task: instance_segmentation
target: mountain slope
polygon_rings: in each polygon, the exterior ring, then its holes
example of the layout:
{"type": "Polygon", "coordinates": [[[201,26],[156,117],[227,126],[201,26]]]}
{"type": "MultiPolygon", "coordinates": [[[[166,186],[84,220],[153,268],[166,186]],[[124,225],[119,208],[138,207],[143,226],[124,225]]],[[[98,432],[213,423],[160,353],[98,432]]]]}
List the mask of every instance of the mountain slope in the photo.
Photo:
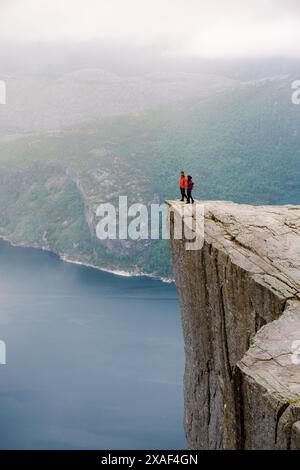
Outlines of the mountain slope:
{"type": "Polygon", "coordinates": [[[216,93],[205,99],[186,100],[138,114],[107,118],[93,123],[46,134],[39,134],[0,143],[0,173],[1,183],[0,222],[2,235],[15,241],[44,247],[78,260],[111,268],[135,269],[167,276],[170,271],[166,242],[142,242],[120,241],[100,243],[95,237],[95,209],[102,201],[117,204],[119,195],[128,195],[129,203],[138,202],[150,203],[177,197],[178,171],[184,168],[197,181],[196,198],[232,200],[243,203],[262,204],[300,203],[299,179],[300,175],[300,108],[291,103],[291,83],[289,79],[246,83],[238,89],[216,93]]]}

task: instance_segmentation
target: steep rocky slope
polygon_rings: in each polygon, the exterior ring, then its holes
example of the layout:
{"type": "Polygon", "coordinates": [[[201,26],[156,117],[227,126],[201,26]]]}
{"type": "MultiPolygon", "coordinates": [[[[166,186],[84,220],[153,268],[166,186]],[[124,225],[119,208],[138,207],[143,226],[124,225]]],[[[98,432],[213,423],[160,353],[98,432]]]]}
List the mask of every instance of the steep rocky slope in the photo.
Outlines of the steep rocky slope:
{"type": "MultiPolygon", "coordinates": [[[[184,240],[171,240],[171,250],[176,282],[180,298],[186,357],[185,386],[185,427],[189,445],[193,449],[277,449],[300,448],[300,366],[297,351],[300,338],[300,206],[253,206],[211,201],[203,203],[205,208],[203,249],[196,251],[186,251],[184,240]]],[[[172,211],[178,211],[180,203],[169,201],[172,211]]]]}

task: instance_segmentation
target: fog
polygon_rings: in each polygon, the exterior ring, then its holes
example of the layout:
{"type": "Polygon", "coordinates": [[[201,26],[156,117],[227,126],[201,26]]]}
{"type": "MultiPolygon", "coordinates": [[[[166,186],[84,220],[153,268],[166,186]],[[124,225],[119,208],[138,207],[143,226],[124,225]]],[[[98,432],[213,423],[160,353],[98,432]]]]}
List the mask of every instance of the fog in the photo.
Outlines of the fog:
{"type": "Polygon", "coordinates": [[[202,99],[216,91],[238,86],[227,80],[246,81],[286,76],[299,78],[300,8],[298,1],[286,0],[201,0],[0,0],[0,79],[6,81],[8,102],[0,115],[0,129],[4,132],[25,132],[53,129],[114,115],[137,112],[183,99],[202,99]]]}
{"type": "Polygon", "coordinates": [[[12,42],[23,43],[44,43],[62,41],[66,43],[80,43],[88,41],[97,41],[101,43],[117,45],[126,44],[127,47],[159,50],[164,57],[176,56],[199,57],[207,59],[234,59],[277,56],[299,57],[300,27],[300,8],[298,0],[212,0],[140,0],[0,0],[0,40],[3,46],[12,42]]]}

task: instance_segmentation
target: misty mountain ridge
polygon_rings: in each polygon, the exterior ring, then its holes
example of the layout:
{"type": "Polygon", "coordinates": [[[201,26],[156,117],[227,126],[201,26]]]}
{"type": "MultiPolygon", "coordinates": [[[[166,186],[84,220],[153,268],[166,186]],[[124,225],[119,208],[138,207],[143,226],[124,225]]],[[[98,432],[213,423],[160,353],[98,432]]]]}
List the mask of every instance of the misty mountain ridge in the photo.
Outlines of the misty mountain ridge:
{"type": "Polygon", "coordinates": [[[90,68],[54,75],[35,74],[31,75],[1,75],[7,86],[7,105],[0,107],[0,129],[2,137],[8,134],[16,134],[54,131],[84,124],[91,124],[103,118],[127,114],[137,114],[169,104],[183,102],[190,99],[199,101],[214,98],[215,94],[233,92],[248,86],[260,86],[269,81],[285,81],[289,75],[282,75],[270,76],[254,80],[242,81],[230,79],[223,76],[199,73],[175,72],[154,72],[144,75],[131,76],[125,77],[102,69],[90,68]]]}
{"type": "Polygon", "coordinates": [[[7,104],[0,108],[0,129],[2,134],[37,132],[53,130],[58,130],[72,126],[95,121],[108,116],[115,116],[125,114],[138,113],[167,104],[188,99],[204,99],[213,94],[234,89],[240,86],[239,82],[222,77],[197,73],[154,73],[143,76],[121,77],[116,74],[99,69],[83,69],[58,75],[17,75],[5,77],[7,88],[7,104]]]}
{"type": "Polygon", "coordinates": [[[119,195],[128,195],[129,203],[138,202],[148,204],[178,197],[178,171],[183,167],[192,174],[197,184],[195,196],[200,199],[222,199],[255,204],[275,204],[296,203],[300,201],[300,134],[299,130],[300,108],[291,103],[291,79],[281,77],[247,83],[237,83],[237,87],[210,92],[206,98],[196,97],[173,101],[150,109],[108,117],[51,132],[38,133],[0,142],[0,234],[16,243],[45,248],[72,259],[98,266],[170,276],[170,269],[167,245],[164,241],[100,241],[95,238],[96,209],[101,202],[110,202],[117,205],[119,195]]]}

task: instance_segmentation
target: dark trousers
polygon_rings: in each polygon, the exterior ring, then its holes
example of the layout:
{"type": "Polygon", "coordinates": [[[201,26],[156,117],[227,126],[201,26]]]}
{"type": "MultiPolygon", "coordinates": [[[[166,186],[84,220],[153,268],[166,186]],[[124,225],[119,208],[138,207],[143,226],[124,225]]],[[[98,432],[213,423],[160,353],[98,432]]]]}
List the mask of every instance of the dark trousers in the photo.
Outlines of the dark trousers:
{"type": "Polygon", "coordinates": [[[184,198],[188,199],[187,198],[185,188],[180,188],[182,201],[184,201],[184,198]]]}
{"type": "Polygon", "coordinates": [[[191,200],[192,202],[193,204],[194,202],[194,200],[192,196],[192,192],[191,190],[187,190],[187,201],[189,204],[191,200]]]}

